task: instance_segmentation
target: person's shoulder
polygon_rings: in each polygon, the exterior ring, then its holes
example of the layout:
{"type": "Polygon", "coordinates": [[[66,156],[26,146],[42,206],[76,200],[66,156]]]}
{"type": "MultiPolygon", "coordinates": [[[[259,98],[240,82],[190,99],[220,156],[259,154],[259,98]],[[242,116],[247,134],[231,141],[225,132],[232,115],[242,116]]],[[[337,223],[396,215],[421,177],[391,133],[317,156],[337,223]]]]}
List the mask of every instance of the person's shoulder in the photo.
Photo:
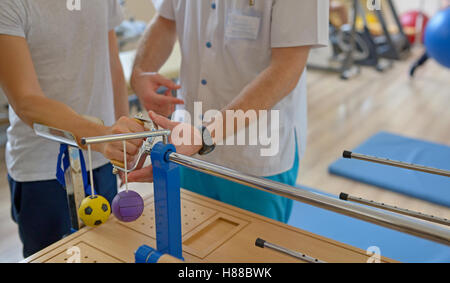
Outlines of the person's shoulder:
{"type": "Polygon", "coordinates": [[[0,5],[5,6],[13,7],[20,8],[18,7],[23,7],[27,6],[29,1],[27,0],[0,0],[0,5]]]}
{"type": "Polygon", "coordinates": [[[26,12],[30,5],[29,0],[0,0],[0,11],[9,12],[14,12],[18,14],[22,14],[26,12]]]}

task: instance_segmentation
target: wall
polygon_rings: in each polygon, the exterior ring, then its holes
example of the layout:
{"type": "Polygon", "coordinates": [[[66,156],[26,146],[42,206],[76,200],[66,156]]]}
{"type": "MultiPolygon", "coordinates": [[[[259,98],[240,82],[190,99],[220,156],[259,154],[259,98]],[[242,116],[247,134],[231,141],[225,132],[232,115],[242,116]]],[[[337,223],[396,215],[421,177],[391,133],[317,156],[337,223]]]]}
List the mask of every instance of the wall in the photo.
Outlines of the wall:
{"type": "Polygon", "coordinates": [[[151,0],[126,0],[125,3],[125,10],[126,18],[132,17],[137,20],[149,22],[152,19],[156,12],[153,5],[151,0]]]}
{"type": "Polygon", "coordinates": [[[425,13],[431,16],[435,14],[439,9],[442,1],[440,0],[394,0],[394,2],[400,14],[409,10],[420,10],[422,6],[425,13]]]}

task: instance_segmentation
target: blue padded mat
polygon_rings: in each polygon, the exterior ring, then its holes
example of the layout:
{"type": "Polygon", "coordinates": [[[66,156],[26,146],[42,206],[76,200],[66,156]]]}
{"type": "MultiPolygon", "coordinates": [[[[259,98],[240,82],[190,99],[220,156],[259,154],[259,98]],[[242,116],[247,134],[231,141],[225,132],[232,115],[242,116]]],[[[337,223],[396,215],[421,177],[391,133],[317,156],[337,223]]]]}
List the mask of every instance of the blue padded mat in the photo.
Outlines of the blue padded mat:
{"type": "MultiPolygon", "coordinates": [[[[329,168],[329,172],[333,174],[376,186],[399,193],[448,207],[450,207],[450,178],[383,165],[357,160],[341,159],[333,163],[329,168]]],[[[370,155],[383,158],[432,167],[445,170],[450,170],[450,147],[438,144],[400,136],[385,132],[381,132],[371,138],[353,151],[356,153],[370,155]]]]}
{"type": "MultiPolygon", "coordinates": [[[[450,263],[450,247],[419,238],[346,216],[305,204],[294,201],[292,213],[288,224],[295,227],[350,245],[365,250],[373,246],[380,248],[381,255],[401,262],[410,263],[450,263]]],[[[318,193],[318,191],[310,188],[300,187],[303,189],[318,193]]],[[[320,192],[320,194],[329,195],[324,193],[320,192]]]]}

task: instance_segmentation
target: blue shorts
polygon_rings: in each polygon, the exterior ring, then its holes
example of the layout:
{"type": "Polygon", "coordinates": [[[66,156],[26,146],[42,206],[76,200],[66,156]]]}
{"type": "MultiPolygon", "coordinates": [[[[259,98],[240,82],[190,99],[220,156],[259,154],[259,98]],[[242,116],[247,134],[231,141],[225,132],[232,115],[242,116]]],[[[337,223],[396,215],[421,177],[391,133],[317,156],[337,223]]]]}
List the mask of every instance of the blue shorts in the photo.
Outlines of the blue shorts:
{"type": "MultiPolygon", "coordinates": [[[[181,187],[188,190],[219,201],[250,211],[281,222],[287,223],[291,214],[293,202],[289,199],[276,195],[245,186],[240,184],[223,179],[205,174],[185,167],[181,167],[181,187]]],[[[296,185],[299,167],[299,158],[297,152],[293,167],[288,171],[278,175],[267,177],[268,179],[292,186],[296,185]]]]}
{"type": "MultiPolygon", "coordinates": [[[[25,258],[30,256],[52,244],[60,240],[65,236],[70,234],[71,226],[66,191],[57,180],[30,182],[16,182],[8,174],[8,178],[11,195],[11,211],[13,220],[19,225],[19,235],[23,245],[23,255],[25,258]]],[[[117,183],[116,176],[112,174],[112,165],[109,164],[94,170],[94,180],[95,188],[99,195],[104,196],[111,203],[117,192],[117,183]]]]}

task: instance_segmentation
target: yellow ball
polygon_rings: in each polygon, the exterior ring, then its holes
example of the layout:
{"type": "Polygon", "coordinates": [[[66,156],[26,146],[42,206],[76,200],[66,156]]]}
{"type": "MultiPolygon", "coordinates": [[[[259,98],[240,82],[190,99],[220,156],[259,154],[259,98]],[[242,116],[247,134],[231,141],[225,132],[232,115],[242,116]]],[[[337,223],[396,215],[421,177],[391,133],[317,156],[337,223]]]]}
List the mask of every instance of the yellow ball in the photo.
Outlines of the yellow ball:
{"type": "Polygon", "coordinates": [[[80,217],[84,224],[91,227],[97,227],[105,223],[108,219],[111,213],[110,203],[104,197],[97,195],[94,196],[89,196],[83,200],[78,211],[80,217]]]}

